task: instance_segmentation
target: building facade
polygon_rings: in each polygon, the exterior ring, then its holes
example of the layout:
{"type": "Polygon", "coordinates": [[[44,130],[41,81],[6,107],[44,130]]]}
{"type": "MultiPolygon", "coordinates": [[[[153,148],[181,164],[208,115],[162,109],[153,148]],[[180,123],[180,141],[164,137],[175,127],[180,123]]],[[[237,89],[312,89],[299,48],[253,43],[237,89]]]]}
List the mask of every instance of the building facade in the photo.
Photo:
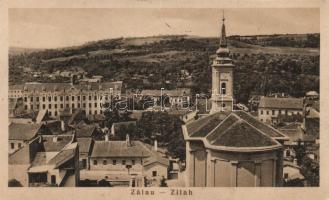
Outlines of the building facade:
{"type": "Polygon", "coordinates": [[[282,116],[298,116],[302,117],[304,114],[304,100],[301,98],[295,98],[287,97],[289,98],[268,97],[262,97],[261,96],[260,101],[258,108],[258,117],[260,121],[270,124],[274,124],[279,122],[278,116],[279,118],[280,114],[282,116]]]}
{"type": "Polygon", "coordinates": [[[34,111],[47,110],[50,116],[55,117],[59,117],[61,112],[65,110],[73,113],[75,109],[80,109],[85,110],[87,115],[102,114],[105,109],[105,103],[109,102],[114,98],[121,98],[121,92],[122,84],[121,80],[116,82],[88,83],[84,84],[60,83],[28,83],[20,85],[13,85],[9,86],[9,98],[16,98],[14,99],[23,98],[24,110],[27,112],[34,111]]]}

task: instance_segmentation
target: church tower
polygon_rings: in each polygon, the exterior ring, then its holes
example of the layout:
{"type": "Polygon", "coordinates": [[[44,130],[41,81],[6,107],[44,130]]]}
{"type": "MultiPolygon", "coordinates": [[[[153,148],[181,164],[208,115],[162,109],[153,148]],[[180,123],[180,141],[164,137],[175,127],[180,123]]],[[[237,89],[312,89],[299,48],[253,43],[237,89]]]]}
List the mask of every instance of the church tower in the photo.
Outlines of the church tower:
{"type": "Polygon", "coordinates": [[[216,57],[213,61],[212,66],[212,89],[211,102],[212,104],[210,113],[221,111],[231,111],[233,108],[233,71],[234,65],[230,56],[230,52],[227,46],[226,32],[225,27],[225,19],[223,14],[219,47],[216,53],[216,57]]]}

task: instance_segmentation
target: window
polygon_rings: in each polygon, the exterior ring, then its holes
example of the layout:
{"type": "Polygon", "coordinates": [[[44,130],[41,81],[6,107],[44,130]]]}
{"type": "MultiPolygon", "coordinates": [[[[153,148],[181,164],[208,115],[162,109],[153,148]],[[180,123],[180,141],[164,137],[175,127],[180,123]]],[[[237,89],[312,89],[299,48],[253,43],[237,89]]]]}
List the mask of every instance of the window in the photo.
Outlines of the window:
{"type": "Polygon", "coordinates": [[[69,104],[66,104],[66,108],[69,108],[69,104]]]}
{"type": "Polygon", "coordinates": [[[226,93],[226,83],[222,83],[221,86],[221,94],[225,95],[226,93]]]}
{"type": "Polygon", "coordinates": [[[97,165],[97,160],[94,160],[93,163],[95,165],[97,165]]]}
{"type": "Polygon", "coordinates": [[[90,104],[89,102],[89,108],[93,107],[92,106],[91,102],[90,104]]]}
{"type": "Polygon", "coordinates": [[[87,107],[86,106],[85,102],[84,104],[83,102],[83,108],[87,107]]]}
{"type": "Polygon", "coordinates": [[[279,110],[279,114],[282,114],[282,112],[283,111],[279,110]]]}
{"type": "Polygon", "coordinates": [[[13,143],[11,143],[11,149],[14,149],[15,148],[15,144],[13,143]]]}
{"type": "Polygon", "coordinates": [[[93,97],[89,96],[89,100],[93,99],[91,98],[93,97]]]}
{"type": "Polygon", "coordinates": [[[24,107],[25,107],[25,110],[29,109],[28,108],[26,104],[24,107]]]}
{"type": "Polygon", "coordinates": [[[18,148],[21,148],[22,144],[20,143],[18,143],[18,148]]]}
{"type": "Polygon", "coordinates": [[[94,99],[95,100],[97,100],[97,96],[95,94],[94,99]]]}
{"type": "Polygon", "coordinates": [[[97,115],[97,110],[96,111],[95,109],[94,114],[97,115]]]}
{"type": "Polygon", "coordinates": [[[94,103],[94,107],[97,108],[97,103],[94,103]]]}
{"type": "Polygon", "coordinates": [[[135,165],[135,160],[132,160],[132,165],[135,165]]]}
{"type": "Polygon", "coordinates": [[[77,97],[78,101],[80,101],[80,96],[77,97]]]}
{"type": "Polygon", "coordinates": [[[122,160],[122,165],[126,165],[126,160],[122,160]]]}
{"type": "Polygon", "coordinates": [[[63,96],[60,96],[60,101],[63,101],[63,96]]]}
{"type": "Polygon", "coordinates": [[[92,115],[92,113],[90,109],[89,111],[89,115],[92,115]]]}
{"type": "Polygon", "coordinates": [[[75,107],[74,103],[72,103],[72,109],[76,108],[75,107]]]}
{"type": "Polygon", "coordinates": [[[54,114],[56,117],[58,114],[58,112],[56,110],[54,114]]]}
{"type": "Polygon", "coordinates": [[[69,101],[69,96],[66,96],[66,101],[69,101]]]}
{"type": "Polygon", "coordinates": [[[268,111],[267,109],[266,114],[269,115],[269,110],[268,111]]]}
{"type": "Polygon", "coordinates": [[[275,110],[272,110],[272,115],[275,115],[275,110]]]}
{"type": "Polygon", "coordinates": [[[114,160],[112,161],[113,165],[116,165],[116,160],[114,160]]]}
{"type": "Polygon", "coordinates": [[[31,110],[33,110],[33,105],[31,105],[31,110]]]}
{"type": "Polygon", "coordinates": [[[83,101],[87,100],[86,99],[86,96],[83,96],[83,101]]]}
{"type": "Polygon", "coordinates": [[[107,165],[107,160],[103,160],[103,165],[107,165]]]}
{"type": "Polygon", "coordinates": [[[286,156],[290,156],[290,150],[287,150],[286,152],[286,156]]]}
{"type": "Polygon", "coordinates": [[[79,104],[78,102],[77,107],[80,108],[80,103],[79,104]]]}
{"type": "Polygon", "coordinates": [[[30,101],[33,102],[33,97],[30,97],[30,101]]]}
{"type": "Polygon", "coordinates": [[[57,104],[54,105],[55,109],[57,109],[57,104]]]}
{"type": "Polygon", "coordinates": [[[157,176],[157,171],[152,171],[152,176],[155,177],[157,176]]]}
{"type": "Polygon", "coordinates": [[[36,101],[39,102],[39,97],[36,97],[36,101]]]}
{"type": "Polygon", "coordinates": [[[27,102],[27,97],[24,97],[24,102],[27,102]]]}
{"type": "Polygon", "coordinates": [[[51,101],[51,96],[49,96],[48,99],[48,101],[51,101]]]}
{"type": "Polygon", "coordinates": [[[54,99],[54,101],[57,101],[57,96],[55,96],[54,99]]]}
{"type": "Polygon", "coordinates": [[[51,109],[51,104],[48,104],[48,108],[51,109]]]}
{"type": "Polygon", "coordinates": [[[263,110],[261,110],[261,115],[263,115],[263,110]]]}
{"type": "Polygon", "coordinates": [[[43,109],[46,109],[46,105],[44,104],[42,105],[43,109]]]}
{"type": "Polygon", "coordinates": [[[49,113],[50,117],[52,114],[52,112],[50,110],[49,113]]]}
{"type": "Polygon", "coordinates": [[[46,98],[44,97],[42,97],[42,99],[44,102],[46,98]]]}
{"type": "Polygon", "coordinates": [[[288,179],[288,173],[284,173],[284,179],[288,179]]]}
{"type": "Polygon", "coordinates": [[[63,104],[60,104],[60,108],[63,108],[63,104]]]}
{"type": "Polygon", "coordinates": [[[289,114],[288,113],[287,109],[286,111],[285,109],[285,115],[289,114]]]}

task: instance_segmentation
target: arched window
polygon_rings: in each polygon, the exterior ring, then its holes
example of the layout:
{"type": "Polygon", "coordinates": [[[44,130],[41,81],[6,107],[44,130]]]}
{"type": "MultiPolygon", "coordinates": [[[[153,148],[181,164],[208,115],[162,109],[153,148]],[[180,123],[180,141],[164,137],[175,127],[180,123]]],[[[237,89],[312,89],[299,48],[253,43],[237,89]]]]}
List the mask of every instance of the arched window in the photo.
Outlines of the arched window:
{"type": "Polygon", "coordinates": [[[226,93],[226,83],[225,82],[221,84],[221,94],[225,95],[226,93]]]}

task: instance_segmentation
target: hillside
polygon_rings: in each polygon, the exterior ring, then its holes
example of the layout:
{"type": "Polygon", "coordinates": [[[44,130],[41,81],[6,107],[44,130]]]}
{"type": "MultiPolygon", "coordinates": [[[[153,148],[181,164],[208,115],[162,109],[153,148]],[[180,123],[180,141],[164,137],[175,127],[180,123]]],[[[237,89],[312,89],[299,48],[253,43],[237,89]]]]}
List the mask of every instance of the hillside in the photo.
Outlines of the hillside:
{"type": "MultiPolygon", "coordinates": [[[[40,71],[44,74],[50,74],[56,71],[63,71],[78,67],[86,71],[90,75],[102,75],[107,80],[123,80],[127,88],[146,88],[151,89],[185,87],[191,87],[195,93],[209,93],[211,80],[211,60],[219,44],[219,38],[206,38],[187,36],[158,36],[154,37],[134,38],[120,38],[90,42],[80,46],[58,49],[45,50],[22,54],[9,55],[10,84],[27,81],[49,81],[49,79],[40,77],[36,78],[22,72],[21,68],[29,68],[33,70],[40,71]]],[[[270,45],[260,44],[254,40],[246,41],[235,36],[229,38],[229,46],[236,65],[235,74],[235,93],[238,101],[245,102],[251,93],[285,92],[295,96],[302,96],[308,90],[319,90],[319,48],[301,47],[314,45],[313,36],[309,43],[306,37],[299,37],[290,45],[279,46],[274,45],[277,38],[276,36],[266,36],[266,41],[270,45]]]]}

